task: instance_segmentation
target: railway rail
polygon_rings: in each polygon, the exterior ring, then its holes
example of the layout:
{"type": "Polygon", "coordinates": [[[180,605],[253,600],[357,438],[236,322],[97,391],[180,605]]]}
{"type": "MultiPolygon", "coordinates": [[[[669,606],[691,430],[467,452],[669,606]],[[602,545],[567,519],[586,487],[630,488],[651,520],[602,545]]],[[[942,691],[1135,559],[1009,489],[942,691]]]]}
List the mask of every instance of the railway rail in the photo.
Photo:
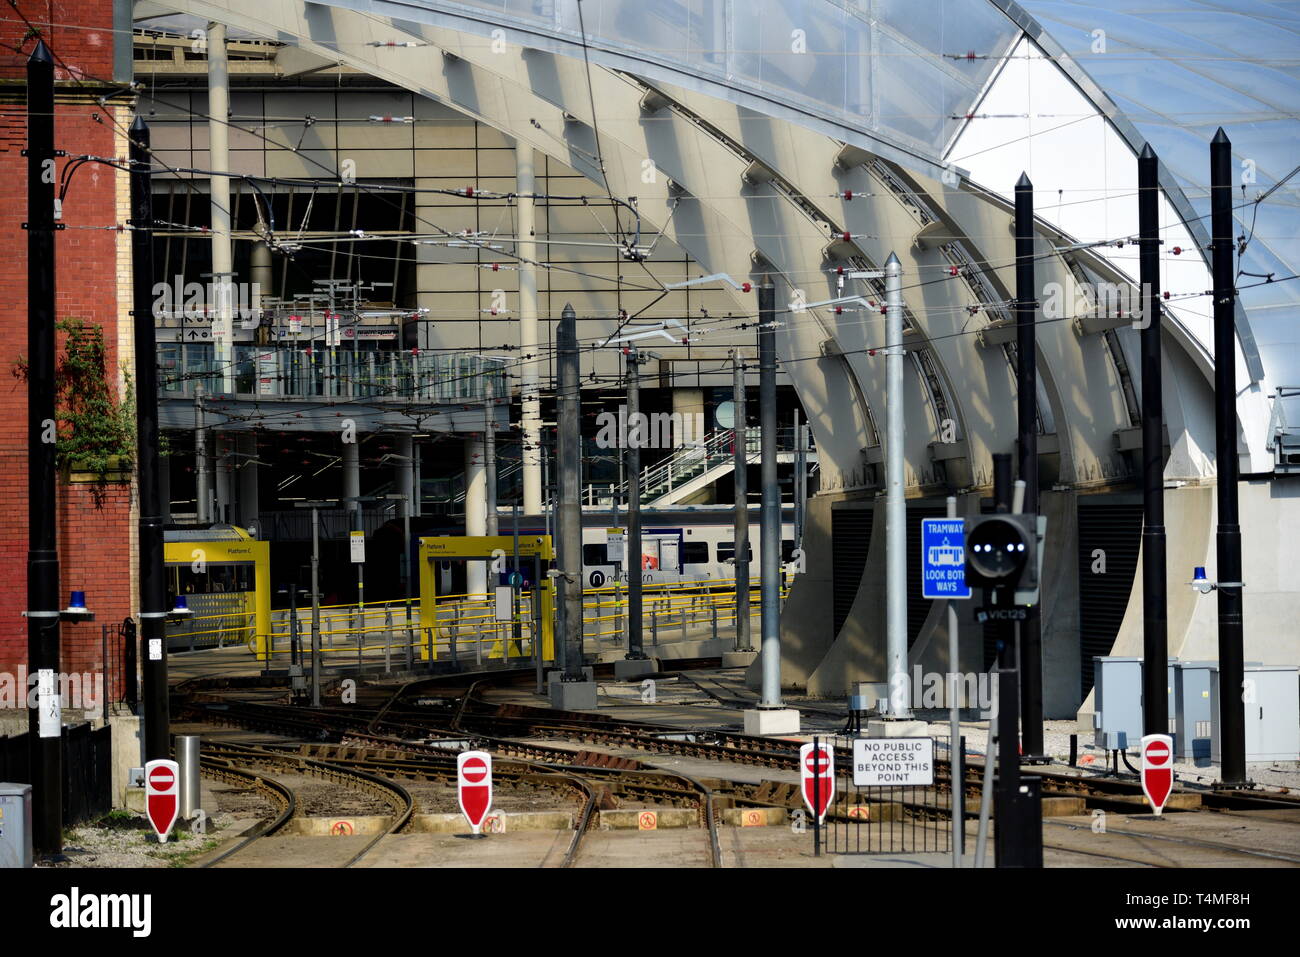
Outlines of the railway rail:
{"type": "MultiPolygon", "coordinates": [[[[227,769],[234,770],[236,764],[267,768],[276,771],[307,775],[324,779],[352,789],[360,789],[380,799],[390,807],[392,820],[386,829],[372,837],[361,849],[344,863],[343,867],[352,867],[373,850],[384,837],[397,833],[407,826],[414,810],[414,799],[405,787],[362,768],[320,761],[300,755],[294,755],[254,745],[242,745],[230,743],[207,743],[205,747],[212,762],[223,761],[227,769]]],[[[223,859],[250,845],[254,841],[245,840],[218,859],[223,859]]],[[[289,818],[283,818],[274,830],[258,832],[253,838],[260,838],[281,829],[289,818]]]]}
{"type": "MultiPolygon", "coordinates": [[[[344,708],[307,709],[240,698],[268,686],[267,680],[188,682],[179,705],[206,720],[279,732],[310,741],[343,742],[372,749],[394,749],[449,768],[456,750],[482,746],[509,760],[581,779],[588,788],[659,800],[683,800],[688,792],[710,834],[712,861],[720,862],[715,819],[720,807],[799,807],[798,789],[788,788],[782,793],[723,780],[694,781],[688,786],[667,783],[669,772],[649,768],[626,752],[689,758],[791,771],[798,770],[797,743],[716,729],[687,729],[631,720],[616,715],[563,711],[488,700],[488,689],[510,683],[535,681],[534,671],[524,669],[483,674],[451,674],[418,678],[395,688],[358,688],[358,703],[344,708]],[[574,744],[610,749],[613,753],[572,748],[574,744]]],[[[1026,771],[1042,778],[1044,796],[1080,796],[1088,807],[1131,812],[1142,798],[1138,781],[1087,772],[1063,772],[1036,768],[1026,771]]],[[[1199,793],[1204,807],[1219,809],[1300,808],[1295,795],[1182,787],[1182,791],[1199,793]]],[[[979,795],[983,767],[967,763],[960,791],[968,798],[979,795]]],[[[575,860],[595,809],[589,801],[568,860],[575,860]]],[[[935,787],[941,792],[952,792],[949,764],[937,761],[935,787]]],[[[903,806],[904,813],[930,818],[951,813],[933,805],[903,806]]],[[[717,664],[713,659],[680,662],[684,670],[717,664]]],[[[851,762],[849,749],[837,748],[836,761],[851,762]]]]}
{"type": "Polygon", "coordinates": [[[253,788],[262,792],[278,805],[278,812],[272,817],[251,829],[232,846],[219,854],[206,860],[201,866],[206,869],[232,857],[258,840],[276,833],[283,829],[295,815],[297,808],[295,795],[292,790],[275,780],[237,767],[229,759],[205,756],[201,760],[201,770],[203,774],[233,785],[253,788]]]}

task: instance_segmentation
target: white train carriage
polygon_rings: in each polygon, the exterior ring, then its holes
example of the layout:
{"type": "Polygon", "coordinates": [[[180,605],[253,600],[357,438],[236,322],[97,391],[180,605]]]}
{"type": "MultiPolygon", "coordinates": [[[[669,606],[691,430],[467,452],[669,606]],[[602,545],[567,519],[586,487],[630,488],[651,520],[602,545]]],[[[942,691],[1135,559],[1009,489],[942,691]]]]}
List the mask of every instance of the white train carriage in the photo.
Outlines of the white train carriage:
{"type": "MultiPolygon", "coordinates": [[[[732,509],[642,510],[641,578],[645,585],[699,583],[700,587],[709,587],[711,583],[730,583],[734,578],[734,530],[732,509]]],[[[621,562],[611,557],[608,543],[613,520],[609,513],[595,514],[589,512],[584,515],[583,544],[583,580],[586,587],[602,587],[613,583],[616,564],[621,568],[621,577],[625,581],[630,558],[627,548],[625,515],[621,514],[619,523],[624,533],[621,562]]],[[[757,583],[761,550],[759,513],[751,508],[749,529],[751,578],[757,583]]],[[[794,526],[784,515],[781,527],[782,563],[787,564],[795,560],[794,526]]]]}

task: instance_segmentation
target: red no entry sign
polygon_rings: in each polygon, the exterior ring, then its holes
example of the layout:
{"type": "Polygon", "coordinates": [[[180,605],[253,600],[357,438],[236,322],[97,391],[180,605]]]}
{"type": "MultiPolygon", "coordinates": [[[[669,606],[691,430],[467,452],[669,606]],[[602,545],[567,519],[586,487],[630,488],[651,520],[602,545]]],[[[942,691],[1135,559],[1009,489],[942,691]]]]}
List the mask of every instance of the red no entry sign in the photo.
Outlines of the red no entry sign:
{"type": "Polygon", "coordinates": [[[487,752],[477,751],[460,752],[457,759],[458,777],[458,798],[461,809],[475,834],[479,834],[492,803],[491,756],[487,752]]]}
{"type": "Polygon", "coordinates": [[[1142,737],[1141,743],[1142,767],[1142,786],[1155,814],[1160,815],[1172,791],[1173,780],[1172,751],[1172,739],[1169,735],[1153,734],[1142,737]]]}
{"type": "Polygon", "coordinates": [[[146,814],[161,843],[166,841],[179,815],[179,770],[176,761],[158,759],[147,763],[145,767],[146,795],[146,814]]]}
{"type": "Polygon", "coordinates": [[[825,744],[815,744],[810,742],[802,746],[800,750],[801,788],[804,801],[820,824],[834,796],[835,785],[833,771],[833,755],[830,747],[825,744]]]}
{"type": "Polygon", "coordinates": [[[169,767],[157,767],[149,774],[149,782],[153,789],[157,791],[169,791],[176,779],[176,776],[169,767]]]}

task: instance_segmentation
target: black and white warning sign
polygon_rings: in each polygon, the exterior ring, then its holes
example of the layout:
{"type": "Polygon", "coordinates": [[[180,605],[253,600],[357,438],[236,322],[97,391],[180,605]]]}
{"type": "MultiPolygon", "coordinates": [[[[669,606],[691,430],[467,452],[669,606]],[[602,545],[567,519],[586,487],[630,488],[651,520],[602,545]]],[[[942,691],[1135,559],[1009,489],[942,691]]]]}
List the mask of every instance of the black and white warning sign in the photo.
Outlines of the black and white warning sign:
{"type": "Polygon", "coordinates": [[[853,741],[853,783],[857,786],[933,785],[933,763],[934,739],[926,737],[910,738],[860,738],[853,741]]]}

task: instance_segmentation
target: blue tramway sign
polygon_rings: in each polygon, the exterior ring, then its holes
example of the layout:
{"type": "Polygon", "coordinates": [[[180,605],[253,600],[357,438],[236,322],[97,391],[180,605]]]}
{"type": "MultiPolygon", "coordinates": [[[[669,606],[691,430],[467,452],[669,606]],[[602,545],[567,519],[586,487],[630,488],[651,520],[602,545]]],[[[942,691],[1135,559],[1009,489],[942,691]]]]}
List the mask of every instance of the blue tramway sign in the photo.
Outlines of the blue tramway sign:
{"type": "Polygon", "coordinates": [[[923,597],[931,599],[970,599],[972,592],[965,582],[964,521],[959,518],[922,519],[922,540],[921,544],[923,597]]]}

